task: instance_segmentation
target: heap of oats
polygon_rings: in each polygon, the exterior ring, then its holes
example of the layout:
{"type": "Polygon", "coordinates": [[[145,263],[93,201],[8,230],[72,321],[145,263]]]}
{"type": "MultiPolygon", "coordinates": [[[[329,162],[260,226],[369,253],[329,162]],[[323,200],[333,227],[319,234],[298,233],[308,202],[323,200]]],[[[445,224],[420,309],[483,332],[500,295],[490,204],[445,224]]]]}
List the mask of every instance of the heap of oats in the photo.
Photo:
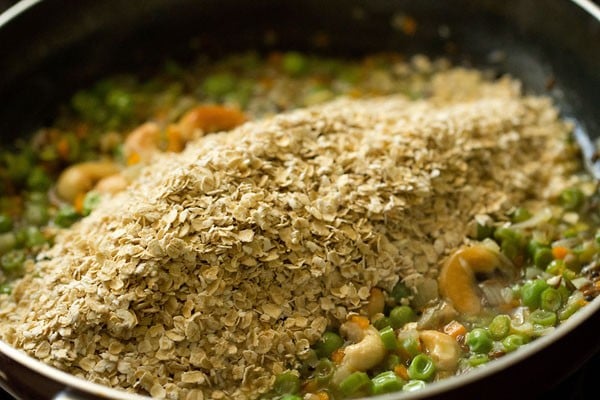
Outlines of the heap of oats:
{"type": "Polygon", "coordinates": [[[520,96],[517,83],[509,80],[485,84],[478,73],[453,70],[433,78],[431,99],[413,102],[402,97],[368,100],[342,100],[244,125],[231,132],[207,136],[189,145],[182,154],[163,155],[143,172],[137,181],[125,192],[103,202],[93,214],[59,236],[55,245],[18,285],[12,298],[4,296],[1,306],[0,337],[49,364],[94,382],[160,397],[188,399],[255,397],[271,385],[275,374],[294,367],[329,325],[344,321],[349,312],[360,311],[374,286],[390,289],[400,278],[414,288],[434,285],[440,259],[465,240],[468,225],[478,215],[502,212],[526,199],[543,200],[563,188],[573,167],[563,154],[567,129],[547,99],[520,96]]]}

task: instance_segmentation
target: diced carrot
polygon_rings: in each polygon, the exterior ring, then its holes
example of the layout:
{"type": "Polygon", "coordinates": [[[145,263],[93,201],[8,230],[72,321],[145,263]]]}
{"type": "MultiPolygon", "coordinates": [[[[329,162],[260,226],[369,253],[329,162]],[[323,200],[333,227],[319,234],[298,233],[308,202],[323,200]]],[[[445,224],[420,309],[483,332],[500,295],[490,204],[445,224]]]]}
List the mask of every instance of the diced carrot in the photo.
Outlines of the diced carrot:
{"type": "Polygon", "coordinates": [[[329,394],[328,393],[323,391],[319,391],[317,394],[319,400],[329,400],[330,398],[329,394]]]}
{"type": "MultiPolygon", "coordinates": [[[[205,133],[230,130],[246,121],[246,117],[239,109],[217,105],[203,105],[195,108],[183,115],[179,122],[180,128],[186,131],[189,130],[200,129],[205,133]]],[[[182,135],[185,137],[185,131],[182,135]]]]}
{"type": "Polygon", "coordinates": [[[339,364],[340,364],[345,354],[343,349],[341,348],[336,350],[331,354],[331,358],[334,363],[339,364]]]}
{"type": "Polygon", "coordinates": [[[407,368],[402,364],[399,364],[394,367],[394,373],[401,378],[405,380],[409,380],[410,378],[408,374],[407,368]]]}
{"type": "Polygon", "coordinates": [[[77,212],[81,214],[83,211],[83,207],[85,196],[86,194],[83,192],[79,192],[81,193],[77,194],[73,202],[73,206],[77,212]]]}
{"type": "Polygon", "coordinates": [[[443,332],[451,336],[456,339],[459,335],[464,335],[468,332],[464,325],[455,320],[453,320],[443,327],[443,332]]]}
{"type": "Polygon", "coordinates": [[[558,259],[563,260],[569,253],[569,249],[565,247],[561,246],[557,246],[552,248],[552,254],[555,259],[558,259]]]}
{"type": "Polygon", "coordinates": [[[357,324],[361,329],[366,329],[369,325],[369,319],[366,317],[359,315],[353,315],[350,317],[350,321],[357,324]]]}
{"type": "Polygon", "coordinates": [[[318,388],[318,384],[316,380],[309,380],[303,385],[302,390],[304,392],[311,393],[315,392],[318,388]]]}
{"type": "Polygon", "coordinates": [[[168,127],[166,132],[167,140],[167,151],[172,152],[180,152],[183,150],[184,146],[180,131],[176,128],[172,126],[168,127]]]}
{"type": "Polygon", "coordinates": [[[127,161],[127,165],[134,165],[139,163],[141,159],[140,155],[136,152],[133,152],[128,156],[127,161]]]}
{"type": "Polygon", "coordinates": [[[69,142],[66,137],[61,137],[57,143],[56,145],[56,149],[58,154],[61,159],[66,160],[69,158],[70,148],[69,142]]]}

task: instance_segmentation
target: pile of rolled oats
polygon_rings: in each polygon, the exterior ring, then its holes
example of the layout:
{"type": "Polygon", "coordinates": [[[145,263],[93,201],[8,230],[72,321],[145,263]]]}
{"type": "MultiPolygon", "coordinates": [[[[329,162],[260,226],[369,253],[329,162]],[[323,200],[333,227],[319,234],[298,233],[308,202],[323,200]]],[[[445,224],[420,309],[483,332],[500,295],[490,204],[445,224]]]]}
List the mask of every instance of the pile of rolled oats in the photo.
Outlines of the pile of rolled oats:
{"type": "Polygon", "coordinates": [[[187,399],[254,398],[269,388],[276,374],[296,367],[328,325],[337,325],[364,305],[373,286],[390,289],[400,278],[412,289],[434,286],[440,260],[465,240],[469,223],[479,215],[502,213],[517,203],[546,199],[564,187],[574,167],[562,150],[569,130],[547,99],[521,96],[517,83],[509,79],[485,83],[478,72],[455,69],[433,76],[431,98],[414,102],[401,96],[367,100],[342,100],[246,124],[230,132],[206,136],[190,144],[183,153],[161,155],[143,171],[130,189],[104,201],[91,215],[58,237],[55,244],[29,271],[10,297],[4,296],[0,302],[0,338],[45,362],[93,382],[159,397],[187,399]]]}

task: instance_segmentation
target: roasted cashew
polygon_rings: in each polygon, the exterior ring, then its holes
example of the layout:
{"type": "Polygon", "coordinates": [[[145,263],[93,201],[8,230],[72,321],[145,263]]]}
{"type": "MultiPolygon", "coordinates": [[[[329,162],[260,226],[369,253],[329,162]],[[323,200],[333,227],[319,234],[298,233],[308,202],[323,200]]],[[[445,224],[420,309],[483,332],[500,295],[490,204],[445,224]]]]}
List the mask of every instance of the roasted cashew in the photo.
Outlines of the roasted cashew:
{"type": "Polygon", "coordinates": [[[137,155],[141,161],[147,161],[151,159],[154,153],[158,151],[158,148],[160,136],[160,127],[155,123],[151,122],[147,122],[134,129],[126,138],[123,145],[123,151],[125,156],[128,161],[133,154],[137,155]]]}
{"type": "Polygon", "coordinates": [[[455,371],[457,367],[461,352],[460,347],[456,341],[452,336],[433,330],[424,330],[419,333],[419,338],[425,351],[432,359],[437,369],[443,371],[455,371]]]}
{"type": "Polygon", "coordinates": [[[63,199],[71,202],[80,194],[85,193],[93,188],[96,183],[103,178],[116,174],[120,169],[118,165],[112,162],[106,161],[91,161],[73,165],[64,170],[59,177],[56,187],[57,194],[63,199]]]}
{"type": "Polygon", "coordinates": [[[186,142],[194,139],[199,130],[203,134],[213,132],[230,130],[240,125],[246,121],[246,117],[239,109],[215,105],[202,105],[192,109],[184,114],[179,121],[177,125],[182,138],[186,142]]]}
{"type": "Polygon", "coordinates": [[[340,364],[336,370],[332,379],[334,384],[338,384],[349,375],[357,371],[365,371],[375,366],[384,360],[386,352],[383,342],[377,329],[370,325],[366,329],[362,329],[352,322],[347,322],[341,326],[350,332],[349,336],[358,342],[344,348],[344,356],[340,364]]]}
{"type": "Polygon", "coordinates": [[[512,276],[515,272],[515,267],[498,253],[482,245],[460,247],[446,261],[442,267],[440,273],[438,280],[441,294],[453,305],[455,309],[461,313],[472,315],[478,314],[481,310],[481,298],[477,289],[475,274],[490,274],[497,270],[506,276],[512,276]]]}
{"type": "Polygon", "coordinates": [[[125,177],[120,173],[118,173],[99,180],[94,189],[101,193],[115,194],[123,190],[127,187],[129,183],[125,177]]]}

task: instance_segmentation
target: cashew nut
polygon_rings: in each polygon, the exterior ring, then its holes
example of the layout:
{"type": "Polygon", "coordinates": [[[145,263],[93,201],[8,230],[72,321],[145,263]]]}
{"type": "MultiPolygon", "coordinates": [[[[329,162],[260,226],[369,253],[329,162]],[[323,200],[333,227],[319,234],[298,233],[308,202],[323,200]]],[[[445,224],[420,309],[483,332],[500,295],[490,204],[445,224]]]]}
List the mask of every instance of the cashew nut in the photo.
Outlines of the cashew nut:
{"type": "Polygon", "coordinates": [[[64,170],[59,177],[56,187],[57,194],[63,199],[72,202],[78,194],[85,193],[92,189],[97,182],[103,178],[110,176],[119,172],[119,166],[113,162],[105,161],[92,161],[90,162],[85,162],[73,165],[64,170]]]}
{"type": "Polygon", "coordinates": [[[419,337],[426,352],[432,359],[437,369],[443,371],[455,371],[457,367],[461,351],[460,347],[456,341],[452,336],[433,330],[424,330],[419,333],[419,337]]]}
{"type": "Polygon", "coordinates": [[[118,173],[99,180],[94,189],[100,193],[104,193],[115,194],[123,190],[127,187],[129,183],[125,177],[120,173],[118,173]]]}
{"type": "Polygon", "coordinates": [[[205,133],[230,130],[247,121],[245,116],[239,109],[215,105],[203,105],[194,108],[184,114],[177,124],[182,138],[186,141],[191,141],[194,137],[195,133],[199,130],[205,133]]]}
{"type": "Polygon", "coordinates": [[[508,277],[514,274],[515,267],[498,253],[482,245],[477,245],[473,246],[460,248],[451,255],[442,266],[438,280],[441,294],[453,305],[455,309],[461,313],[472,315],[478,314],[481,310],[481,297],[478,292],[475,274],[491,274],[497,270],[508,277]]]}
{"type": "Polygon", "coordinates": [[[147,122],[134,129],[126,138],[123,145],[123,151],[126,158],[129,159],[133,154],[137,154],[142,161],[147,161],[151,159],[154,153],[158,151],[158,146],[160,135],[160,127],[155,123],[151,122],[147,122]]]}
{"type": "Polygon", "coordinates": [[[365,371],[376,366],[383,361],[386,355],[386,350],[378,331],[371,325],[365,329],[358,328],[361,332],[359,335],[356,327],[351,327],[348,325],[357,325],[352,322],[347,322],[341,327],[351,328],[353,336],[362,335],[358,342],[344,348],[344,356],[332,379],[334,384],[338,384],[349,375],[357,371],[365,371]]]}

